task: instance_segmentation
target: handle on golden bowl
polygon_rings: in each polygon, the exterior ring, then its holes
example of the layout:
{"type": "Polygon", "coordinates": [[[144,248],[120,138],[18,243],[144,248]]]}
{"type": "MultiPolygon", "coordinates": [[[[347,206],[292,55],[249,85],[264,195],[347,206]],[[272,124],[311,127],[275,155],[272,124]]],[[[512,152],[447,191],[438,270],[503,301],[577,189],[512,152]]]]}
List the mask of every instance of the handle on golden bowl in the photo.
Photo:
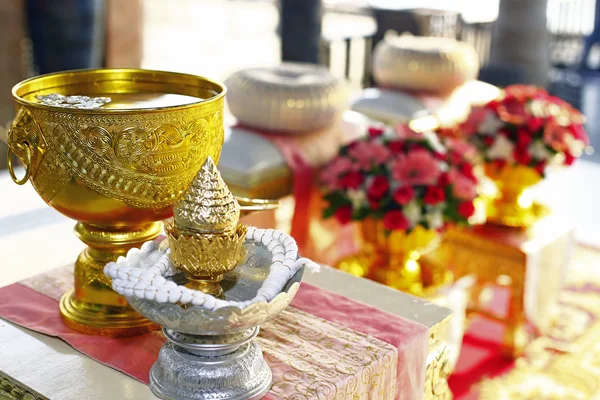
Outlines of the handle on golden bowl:
{"type": "Polygon", "coordinates": [[[16,184],[21,185],[25,184],[27,182],[31,175],[32,151],[29,143],[24,142],[20,145],[24,147],[25,159],[20,161],[24,164],[25,170],[25,174],[22,179],[18,179],[15,173],[12,160],[13,151],[10,146],[8,146],[7,157],[8,170],[12,179],[16,184]]]}
{"type": "Polygon", "coordinates": [[[277,209],[279,206],[279,201],[275,200],[259,199],[254,199],[243,197],[235,196],[241,208],[241,212],[244,214],[249,214],[253,212],[271,210],[277,209]]]}
{"type": "Polygon", "coordinates": [[[7,162],[10,175],[12,179],[16,184],[21,185],[25,184],[35,173],[36,166],[45,148],[45,144],[38,125],[30,111],[22,106],[18,111],[8,131],[8,150],[7,154],[8,158],[7,162]],[[25,168],[25,175],[19,180],[15,174],[12,155],[17,157],[23,164],[25,168]]]}

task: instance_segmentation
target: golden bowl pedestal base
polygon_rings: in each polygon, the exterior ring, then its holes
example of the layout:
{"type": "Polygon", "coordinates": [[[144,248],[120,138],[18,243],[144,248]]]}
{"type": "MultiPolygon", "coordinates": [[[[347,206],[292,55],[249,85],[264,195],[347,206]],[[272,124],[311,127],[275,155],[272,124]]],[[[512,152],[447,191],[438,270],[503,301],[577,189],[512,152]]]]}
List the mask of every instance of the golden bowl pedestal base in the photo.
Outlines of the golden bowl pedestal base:
{"type": "Polygon", "coordinates": [[[120,256],[124,256],[131,247],[140,247],[142,243],[156,238],[162,232],[162,222],[155,222],[133,228],[115,229],[94,226],[78,223],[74,229],[75,233],[88,247],[79,256],[75,264],[75,289],[63,295],[60,301],[60,313],[65,324],[73,329],[84,333],[109,336],[133,336],[160,328],[143,317],[132,308],[124,298],[112,290],[111,280],[103,274],[104,267],[108,262],[115,261],[120,256]]]}

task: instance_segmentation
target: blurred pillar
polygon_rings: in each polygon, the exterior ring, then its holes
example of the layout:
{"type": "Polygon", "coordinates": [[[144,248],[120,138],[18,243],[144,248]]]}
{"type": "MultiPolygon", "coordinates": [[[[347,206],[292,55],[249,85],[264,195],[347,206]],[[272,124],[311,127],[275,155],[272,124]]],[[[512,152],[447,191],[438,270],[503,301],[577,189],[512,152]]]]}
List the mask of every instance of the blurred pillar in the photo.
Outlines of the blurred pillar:
{"type": "Polygon", "coordinates": [[[6,168],[6,154],[7,148],[4,142],[6,141],[6,131],[3,129],[14,116],[15,108],[11,94],[11,90],[13,86],[24,78],[23,70],[21,46],[23,42],[24,32],[24,2],[21,0],[12,0],[8,1],[0,1],[0,20],[3,22],[0,25],[0,56],[0,170],[6,168]]]}
{"type": "Polygon", "coordinates": [[[37,71],[41,74],[64,70],[86,68],[101,68],[104,63],[104,51],[106,19],[105,8],[105,0],[27,0],[27,22],[32,43],[34,60],[37,71]]]}
{"type": "Polygon", "coordinates": [[[281,0],[280,20],[282,59],[284,61],[298,62],[319,63],[319,53],[322,25],[321,0],[281,0]]]}
{"type": "Polygon", "coordinates": [[[493,27],[491,51],[491,63],[521,69],[524,73],[525,83],[540,85],[546,85],[548,77],[549,63],[549,49],[550,37],[546,23],[547,0],[501,0],[499,10],[498,18],[493,27]]]}
{"type": "Polygon", "coordinates": [[[140,68],[143,54],[143,9],[142,0],[106,0],[106,49],[105,66],[110,68],[114,67],[129,68],[140,68]]]}

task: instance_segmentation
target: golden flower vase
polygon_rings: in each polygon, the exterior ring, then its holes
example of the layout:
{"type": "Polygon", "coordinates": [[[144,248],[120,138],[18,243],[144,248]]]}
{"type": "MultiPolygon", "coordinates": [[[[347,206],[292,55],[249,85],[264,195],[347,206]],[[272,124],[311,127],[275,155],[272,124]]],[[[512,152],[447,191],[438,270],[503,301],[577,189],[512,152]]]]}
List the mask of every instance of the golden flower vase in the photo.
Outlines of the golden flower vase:
{"type": "Polygon", "coordinates": [[[10,173],[17,184],[24,184],[28,179],[46,203],[66,216],[76,220],[75,234],[88,246],[75,261],[75,290],[63,296],[60,302],[60,311],[64,321],[71,328],[88,333],[118,336],[137,334],[153,328],[153,324],[132,309],[123,297],[112,291],[110,281],[103,273],[103,267],[129,250],[157,237],[162,231],[162,221],[171,217],[174,202],[189,185],[208,156],[217,162],[224,138],[223,115],[225,86],[198,76],[166,72],[131,69],[101,69],[63,72],[36,77],[17,84],[12,92],[17,108],[17,114],[8,134],[9,160],[13,154],[25,165],[25,177],[18,178],[9,162],[10,173]],[[110,97],[112,101],[101,108],[87,109],[69,108],[45,104],[37,100],[37,96],[57,93],[68,96],[80,95],[110,97]]]}
{"type": "Polygon", "coordinates": [[[435,249],[440,244],[440,233],[431,229],[426,229],[419,225],[409,232],[401,231],[386,232],[382,221],[371,219],[366,219],[358,223],[359,243],[363,244],[359,254],[344,258],[337,264],[338,268],[354,275],[363,276],[393,288],[416,295],[423,296],[429,288],[435,287],[447,283],[452,277],[447,275],[447,271],[433,271],[428,268],[424,268],[419,260],[422,255],[435,249]]]}
{"type": "Polygon", "coordinates": [[[492,180],[497,187],[497,191],[495,195],[488,198],[487,211],[487,219],[490,223],[513,227],[529,227],[541,216],[547,212],[542,206],[534,202],[530,188],[542,180],[542,176],[533,168],[521,165],[499,167],[490,163],[484,166],[486,176],[492,180]]]}

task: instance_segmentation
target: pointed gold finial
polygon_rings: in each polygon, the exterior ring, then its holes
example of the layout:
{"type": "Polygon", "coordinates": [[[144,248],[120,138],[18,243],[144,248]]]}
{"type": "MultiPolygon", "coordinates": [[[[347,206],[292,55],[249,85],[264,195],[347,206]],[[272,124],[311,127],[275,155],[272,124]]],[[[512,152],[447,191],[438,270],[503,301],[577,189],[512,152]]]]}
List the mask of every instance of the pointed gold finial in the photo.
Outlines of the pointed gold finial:
{"type": "Polygon", "coordinates": [[[224,274],[234,269],[238,262],[246,253],[244,243],[247,227],[238,223],[240,216],[240,206],[223,180],[212,159],[208,157],[188,189],[174,207],[174,224],[167,227],[171,261],[184,272],[189,282],[186,286],[217,296],[223,294],[219,282],[224,278],[224,274]]]}
{"type": "Polygon", "coordinates": [[[224,182],[211,157],[208,157],[188,189],[174,207],[174,217],[175,225],[180,229],[198,232],[222,232],[235,227],[240,217],[240,206],[224,182]]]}

